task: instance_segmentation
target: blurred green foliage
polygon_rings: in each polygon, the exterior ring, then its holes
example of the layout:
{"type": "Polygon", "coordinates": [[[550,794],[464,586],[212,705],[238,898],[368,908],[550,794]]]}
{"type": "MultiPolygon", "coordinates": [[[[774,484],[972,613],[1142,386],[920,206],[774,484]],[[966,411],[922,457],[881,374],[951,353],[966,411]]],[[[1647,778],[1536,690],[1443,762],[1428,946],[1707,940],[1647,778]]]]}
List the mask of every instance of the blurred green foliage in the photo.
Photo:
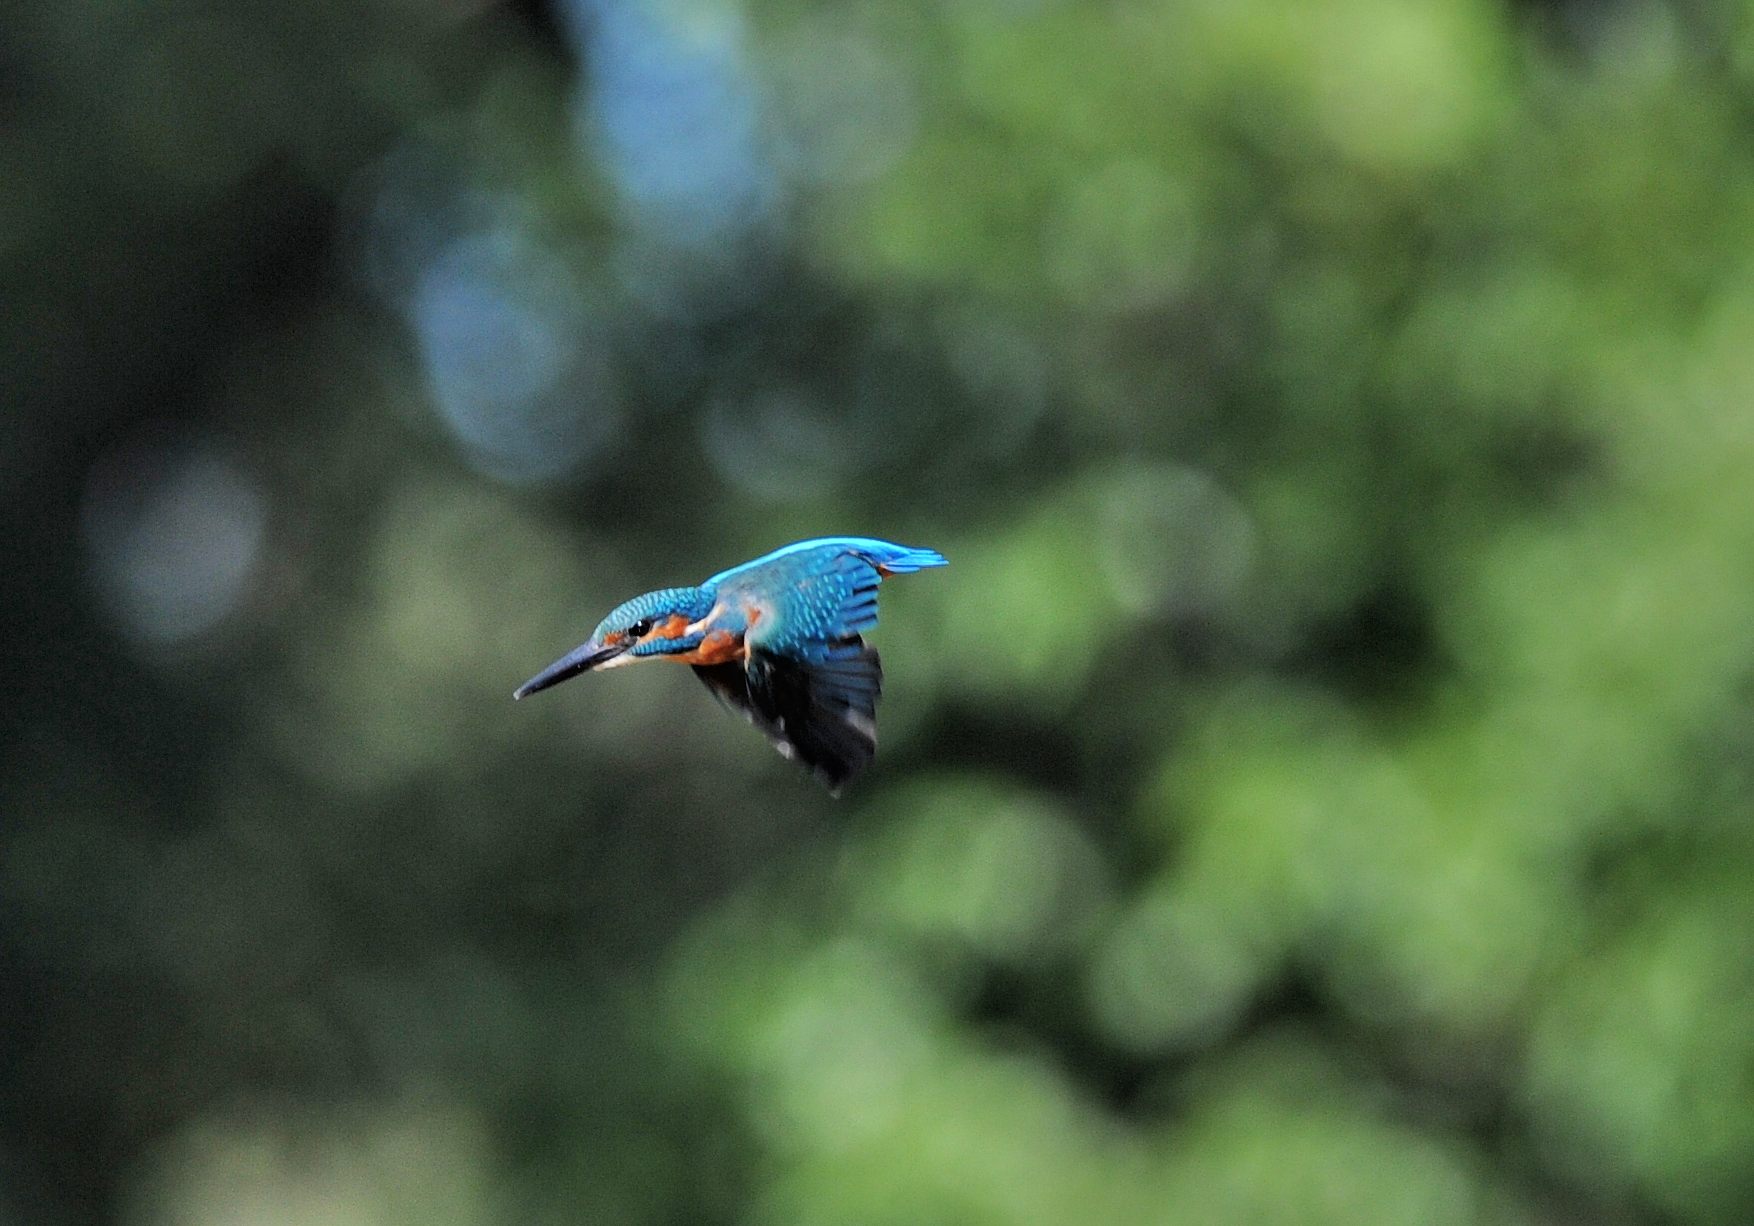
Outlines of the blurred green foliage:
{"type": "Polygon", "coordinates": [[[953,3],[683,0],[134,6],[87,1],[7,14],[0,133],[0,385],[10,689],[0,793],[0,1222],[733,1223],[750,1226],[1151,1223],[1746,1223],[1754,1210],[1754,145],[1754,24],[1740,3],[957,0],[953,3]],[[514,709],[509,690],[635,591],[692,580],[795,537],[861,532],[942,548],[952,568],[888,585],[878,639],[889,674],[880,762],[846,803],[829,803],[674,669],[596,677],[514,709]]]}

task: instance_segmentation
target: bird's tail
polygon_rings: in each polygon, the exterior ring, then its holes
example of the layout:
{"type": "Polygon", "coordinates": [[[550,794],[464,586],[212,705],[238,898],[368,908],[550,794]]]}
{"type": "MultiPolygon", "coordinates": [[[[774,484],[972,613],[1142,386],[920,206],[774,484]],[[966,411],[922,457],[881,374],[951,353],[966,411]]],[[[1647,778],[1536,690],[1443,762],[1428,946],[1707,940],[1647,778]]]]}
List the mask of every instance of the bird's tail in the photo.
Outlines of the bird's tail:
{"type": "Polygon", "coordinates": [[[931,549],[892,545],[888,545],[885,549],[869,551],[870,560],[879,567],[884,574],[906,574],[929,568],[947,566],[947,560],[938,552],[931,549]]]}

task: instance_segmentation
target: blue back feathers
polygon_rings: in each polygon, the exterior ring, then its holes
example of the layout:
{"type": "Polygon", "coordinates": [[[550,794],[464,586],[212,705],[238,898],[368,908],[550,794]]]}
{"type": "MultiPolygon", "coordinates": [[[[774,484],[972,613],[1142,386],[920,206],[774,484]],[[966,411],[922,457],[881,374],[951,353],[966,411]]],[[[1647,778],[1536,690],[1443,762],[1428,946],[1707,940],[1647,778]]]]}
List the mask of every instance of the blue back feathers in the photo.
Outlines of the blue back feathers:
{"type": "Polygon", "coordinates": [[[921,569],[946,565],[946,559],[935,550],[904,546],[873,538],[847,537],[829,537],[796,542],[714,575],[703,583],[702,587],[712,587],[733,576],[781,562],[800,568],[798,573],[809,573],[811,566],[831,558],[850,553],[879,564],[892,573],[913,573],[921,569]]]}

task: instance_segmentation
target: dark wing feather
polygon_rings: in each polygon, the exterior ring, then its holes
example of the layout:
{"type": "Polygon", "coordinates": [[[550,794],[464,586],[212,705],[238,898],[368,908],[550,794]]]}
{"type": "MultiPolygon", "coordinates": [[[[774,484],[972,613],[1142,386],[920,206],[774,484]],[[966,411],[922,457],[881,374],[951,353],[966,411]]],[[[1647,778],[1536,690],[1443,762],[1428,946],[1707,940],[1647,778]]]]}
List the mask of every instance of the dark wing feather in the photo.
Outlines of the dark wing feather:
{"type": "Polygon", "coordinates": [[[874,758],[876,747],[875,709],[881,690],[880,655],[855,635],[825,646],[811,662],[754,649],[747,661],[693,667],[702,680],[721,700],[744,714],[774,744],[781,754],[809,768],[835,795],[874,758]]]}

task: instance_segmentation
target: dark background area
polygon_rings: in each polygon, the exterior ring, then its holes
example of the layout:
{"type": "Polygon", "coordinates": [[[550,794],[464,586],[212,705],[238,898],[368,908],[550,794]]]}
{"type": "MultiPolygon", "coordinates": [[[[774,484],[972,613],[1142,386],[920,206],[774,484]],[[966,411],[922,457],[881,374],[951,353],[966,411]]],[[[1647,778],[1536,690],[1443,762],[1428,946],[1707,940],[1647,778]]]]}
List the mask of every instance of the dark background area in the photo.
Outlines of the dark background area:
{"type": "Polygon", "coordinates": [[[848,1223],[1731,1224],[1754,1216],[1754,690],[1754,26],[1740,4],[977,0],[835,4],[710,0],[130,5],[77,0],[0,17],[0,475],[7,689],[0,794],[0,1223],[848,1223]],[[941,548],[952,567],[885,585],[883,750],[847,799],[831,802],[676,668],[595,676],[513,707],[509,691],[635,592],[691,581],[796,538],[846,532],[941,548]]]}

